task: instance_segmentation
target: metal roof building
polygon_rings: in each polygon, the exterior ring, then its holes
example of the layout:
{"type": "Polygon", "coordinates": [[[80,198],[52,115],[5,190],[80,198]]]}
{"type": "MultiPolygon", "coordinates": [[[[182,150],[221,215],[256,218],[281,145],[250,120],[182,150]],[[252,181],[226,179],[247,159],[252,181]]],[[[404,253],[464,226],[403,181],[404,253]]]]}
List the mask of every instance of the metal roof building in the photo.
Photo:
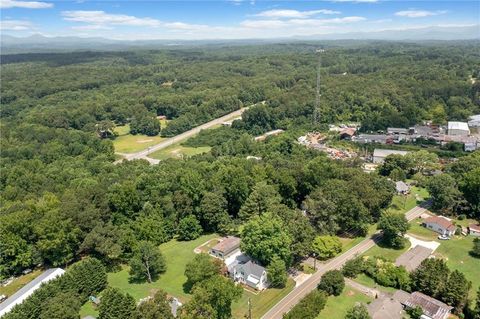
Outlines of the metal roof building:
{"type": "Polygon", "coordinates": [[[34,291],[38,289],[42,284],[54,279],[64,274],[66,272],[60,268],[53,268],[47,270],[30,282],[20,289],[6,300],[0,304],[0,317],[9,312],[10,312],[15,305],[20,304],[31,295],[32,295],[34,291]]]}
{"type": "Polygon", "coordinates": [[[376,163],[383,163],[383,162],[388,155],[390,155],[395,154],[404,156],[405,155],[409,152],[407,151],[396,150],[380,149],[375,149],[373,155],[373,162],[376,163]]]}
{"type": "Polygon", "coordinates": [[[460,135],[462,136],[466,136],[470,134],[468,123],[464,122],[451,121],[453,122],[448,122],[448,127],[447,134],[450,136],[456,136],[460,135]]]}

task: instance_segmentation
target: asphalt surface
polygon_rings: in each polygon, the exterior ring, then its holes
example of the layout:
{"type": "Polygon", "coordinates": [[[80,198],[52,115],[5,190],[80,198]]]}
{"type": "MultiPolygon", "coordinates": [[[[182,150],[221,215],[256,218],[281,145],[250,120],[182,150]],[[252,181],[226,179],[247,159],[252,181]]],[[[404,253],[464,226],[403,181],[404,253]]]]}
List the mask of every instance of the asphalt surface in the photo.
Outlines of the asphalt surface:
{"type": "MultiPolygon", "coordinates": [[[[381,233],[377,232],[369,238],[364,240],[344,253],[332,259],[328,262],[320,266],[317,272],[312,275],[309,279],[293,290],[265,314],[261,319],[279,319],[299,302],[303,298],[310,292],[315,289],[320,281],[322,275],[326,272],[330,270],[340,269],[345,263],[345,262],[362,254],[372,247],[381,239],[382,235],[381,233]]],[[[423,204],[415,207],[407,212],[405,215],[408,221],[410,221],[417,218],[425,212],[429,204],[427,201],[423,204]]]]}
{"type": "Polygon", "coordinates": [[[148,157],[148,155],[160,150],[168,147],[175,144],[183,141],[199,133],[201,130],[208,129],[214,126],[222,124],[222,123],[235,117],[241,116],[243,112],[247,110],[250,107],[245,107],[240,109],[216,119],[196,127],[185,132],[163,141],[155,145],[149,147],[141,151],[134,153],[117,153],[125,157],[115,162],[116,163],[120,163],[124,160],[145,159],[153,164],[157,164],[160,160],[153,159],[148,157]]]}

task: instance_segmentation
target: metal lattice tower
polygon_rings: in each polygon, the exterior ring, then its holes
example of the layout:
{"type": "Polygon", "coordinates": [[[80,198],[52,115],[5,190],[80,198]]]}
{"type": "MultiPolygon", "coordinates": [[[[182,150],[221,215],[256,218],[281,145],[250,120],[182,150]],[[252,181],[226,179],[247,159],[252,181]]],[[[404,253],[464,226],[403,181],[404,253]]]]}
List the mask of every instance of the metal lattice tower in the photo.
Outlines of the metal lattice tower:
{"type": "Polygon", "coordinates": [[[321,55],[325,50],[321,49],[317,49],[316,52],[318,56],[317,74],[316,79],[316,94],[314,110],[314,124],[317,125],[319,124],[321,111],[320,110],[320,87],[321,77],[320,73],[321,65],[321,55]]]}

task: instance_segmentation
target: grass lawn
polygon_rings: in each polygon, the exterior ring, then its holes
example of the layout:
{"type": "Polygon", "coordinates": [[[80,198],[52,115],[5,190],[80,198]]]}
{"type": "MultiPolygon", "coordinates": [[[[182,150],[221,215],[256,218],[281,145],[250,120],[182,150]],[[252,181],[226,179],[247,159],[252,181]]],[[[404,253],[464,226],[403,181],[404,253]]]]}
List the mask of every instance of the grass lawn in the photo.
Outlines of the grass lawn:
{"type": "Polygon", "coordinates": [[[188,147],[177,144],[166,148],[153,153],[148,156],[155,159],[164,160],[170,158],[176,158],[176,159],[180,158],[193,156],[199,154],[205,153],[210,151],[211,147],[207,146],[197,147],[188,147]]]}
{"type": "Polygon", "coordinates": [[[248,313],[248,300],[250,297],[252,308],[252,318],[259,318],[291,291],[295,287],[295,282],[289,277],[286,287],[282,289],[270,288],[272,289],[267,289],[257,294],[245,290],[240,300],[232,305],[232,317],[238,319],[243,319],[248,313]]]}
{"type": "Polygon", "coordinates": [[[472,282],[472,288],[470,292],[471,298],[475,295],[480,285],[480,259],[472,257],[469,253],[473,246],[473,236],[454,236],[451,240],[441,241],[441,245],[435,250],[435,255],[440,256],[446,259],[448,267],[452,270],[457,270],[463,273],[468,280],[472,282]]]}
{"type": "Polygon", "coordinates": [[[384,247],[380,245],[375,245],[375,246],[371,248],[362,255],[367,256],[376,256],[385,258],[393,262],[404,252],[410,247],[410,242],[408,242],[405,248],[401,249],[391,249],[393,248],[384,247]]]}
{"type": "Polygon", "coordinates": [[[160,135],[154,136],[149,136],[141,134],[133,135],[129,133],[130,129],[128,124],[124,126],[119,126],[114,129],[120,135],[113,141],[115,152],[124,153],[132,153],[140,151],[158,143],[164,139],[160,135]]]}
{"type": "Polygon", "coordinates": [[[392,201],[391,207],[387,210],[394,212],[400,213],[401,212],[406,212],[415,207],[421,201],[417,201],[417,195],[423,200],[429,197],[428,191],[426,189],[413,186],[409,195],[405,196],[399,195],[395,195],[392,201]]]}
{"type": "MultiPolygon", "coordinates": [[[[218,236],[214,234],[202,236],[196,240],[185,242],[174,240],[168,242],[160,245],[160,249],[166,260],[167,266],[167,271],[156,281],[152,283],[129,283],[128,266],[123,266],[121,271],[108,274],[108,282],[110,286],[118,288],[130,294],[137,300],[145,297],[155,292],[155,290],[161,288],[169,294],[180,299],[184,303],[189,300],[191,296],[184,291],[183,285],[186,281],[184,274],[186,264],[192,260],[195,256],[194,249],[206,242],[218,236]]],[[[285,289],[269,289],[256,295],[245,290],[240,300],[233,305],[232,310],[236,318],[242,318],[248,309],[248,298],[251,297],[253,317],[258,318],[262,316],[265,312],[293,289],[294,285],[293,280],[289,280],[285,289]]],[[[82,317],[88,315],[98,315],[89,301],[81,308],[81,312],[82,317]]]]}
{"type": "Polygon", "coordinates": [[[4,287],[0,287],[0,295],[4,295],[8,296],[8,297],[12,295],[24,286],[37,277],[43,272],[43,270],[37,269],[28,274],[17,277],[15,280],[8,285],[4,287]]]}
{"type": "Polygon", "coordinates": [[[372,301],[373,299],[347,286],[346,286],[344,290],[341,295],[335,297],[329,296],[325,307],[320,313],[317,319],[344,319],[346,312],[358,302],[368,303],[372,301]]]}
{"type": "Polygon", "coordinates": [[[395,292],[397,289],[390,287],[386,287],[379,285],[371,278],[365,274],[361,273],[354,279],[353,280],[363,285],[371,288],[375,288],[379,290],[384,292],[391,293],[395,292]]]}
{"type": "MultiPolygon", "coordinates": [[[[166,260],[167,266],[167,271],[156,281],[152,283],[129,283],[128,266],[124,266],[121,271],[108,274],[108,282],[109,286],[116,287],[132,295],[137,300],[147,296],[159,288],[163,289],[169,294],[180,299],[183,303],[191,297],[183,291],[183,285],[186,280],[184,273],[186,264],[194,258],[195,254],[193,251],[196,247],[217,236],[213,234],[204,236],[192,241],[184,242],[173,240],[160,245],[160,249],[166,260]]],[[[94,309],[89,301],[81,309],[81,315],[94,315],[94,309]]]]}
{"type": "Polygon", "coordinates": [[[434,240],[436,240],[439,234],[420,225],[424,221],[421,219],[416,219],[410,222],[410,228],[407,234],[411,234],[420,239],[429,241],[434,240]]]}

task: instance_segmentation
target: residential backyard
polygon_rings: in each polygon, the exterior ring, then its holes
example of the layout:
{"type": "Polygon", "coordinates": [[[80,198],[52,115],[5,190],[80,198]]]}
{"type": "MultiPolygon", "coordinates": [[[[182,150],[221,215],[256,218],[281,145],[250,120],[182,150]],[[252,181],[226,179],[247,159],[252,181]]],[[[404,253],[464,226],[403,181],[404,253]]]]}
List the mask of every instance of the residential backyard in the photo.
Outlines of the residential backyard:
{"type": "Polygon", "coordinates": [[[338,296],[329,296],[325,307],[317,317],[317,319],[343,319],[347,311],[357,303],[359,302],[367,304],[373,300],[373,299],[348,286],[346,286],[342,293],[338,296]]]}
{"type": "MultiPolygon", "coordinates": [[[[160,287],[170,295],[179,298],[182,303],[188,301],[192,296],[185,292],[183,285],[186,281],[184,274],[186,264],[192,260],[195,256],[194,249],[200,246],[210,240],[213,244],[218,235],[213,234],[204,236],[192,241],[182,241],[172,240],[159,246],[167,264],[167,271],[156,281],[152,283],[129,283],[128,266],[123,266],[120,271],[108,274],[108,282],[110,286],[118,288],[130,294],[137,300],[152,294],[160,287]]],[[[232,306],[232,312],[235,318],[243,318],[248,310],[248,299],[251,298],[253,318],[258,318],[293,289],[294,285],[294,281],[290,279],[284,289],[268,289],[257,294],[244,290],[242,298],[232,306]]],[[[80,313],[82,317],[88,315],[98,315],[90,302],[87,302],[82,308],[80,313]]]]}

